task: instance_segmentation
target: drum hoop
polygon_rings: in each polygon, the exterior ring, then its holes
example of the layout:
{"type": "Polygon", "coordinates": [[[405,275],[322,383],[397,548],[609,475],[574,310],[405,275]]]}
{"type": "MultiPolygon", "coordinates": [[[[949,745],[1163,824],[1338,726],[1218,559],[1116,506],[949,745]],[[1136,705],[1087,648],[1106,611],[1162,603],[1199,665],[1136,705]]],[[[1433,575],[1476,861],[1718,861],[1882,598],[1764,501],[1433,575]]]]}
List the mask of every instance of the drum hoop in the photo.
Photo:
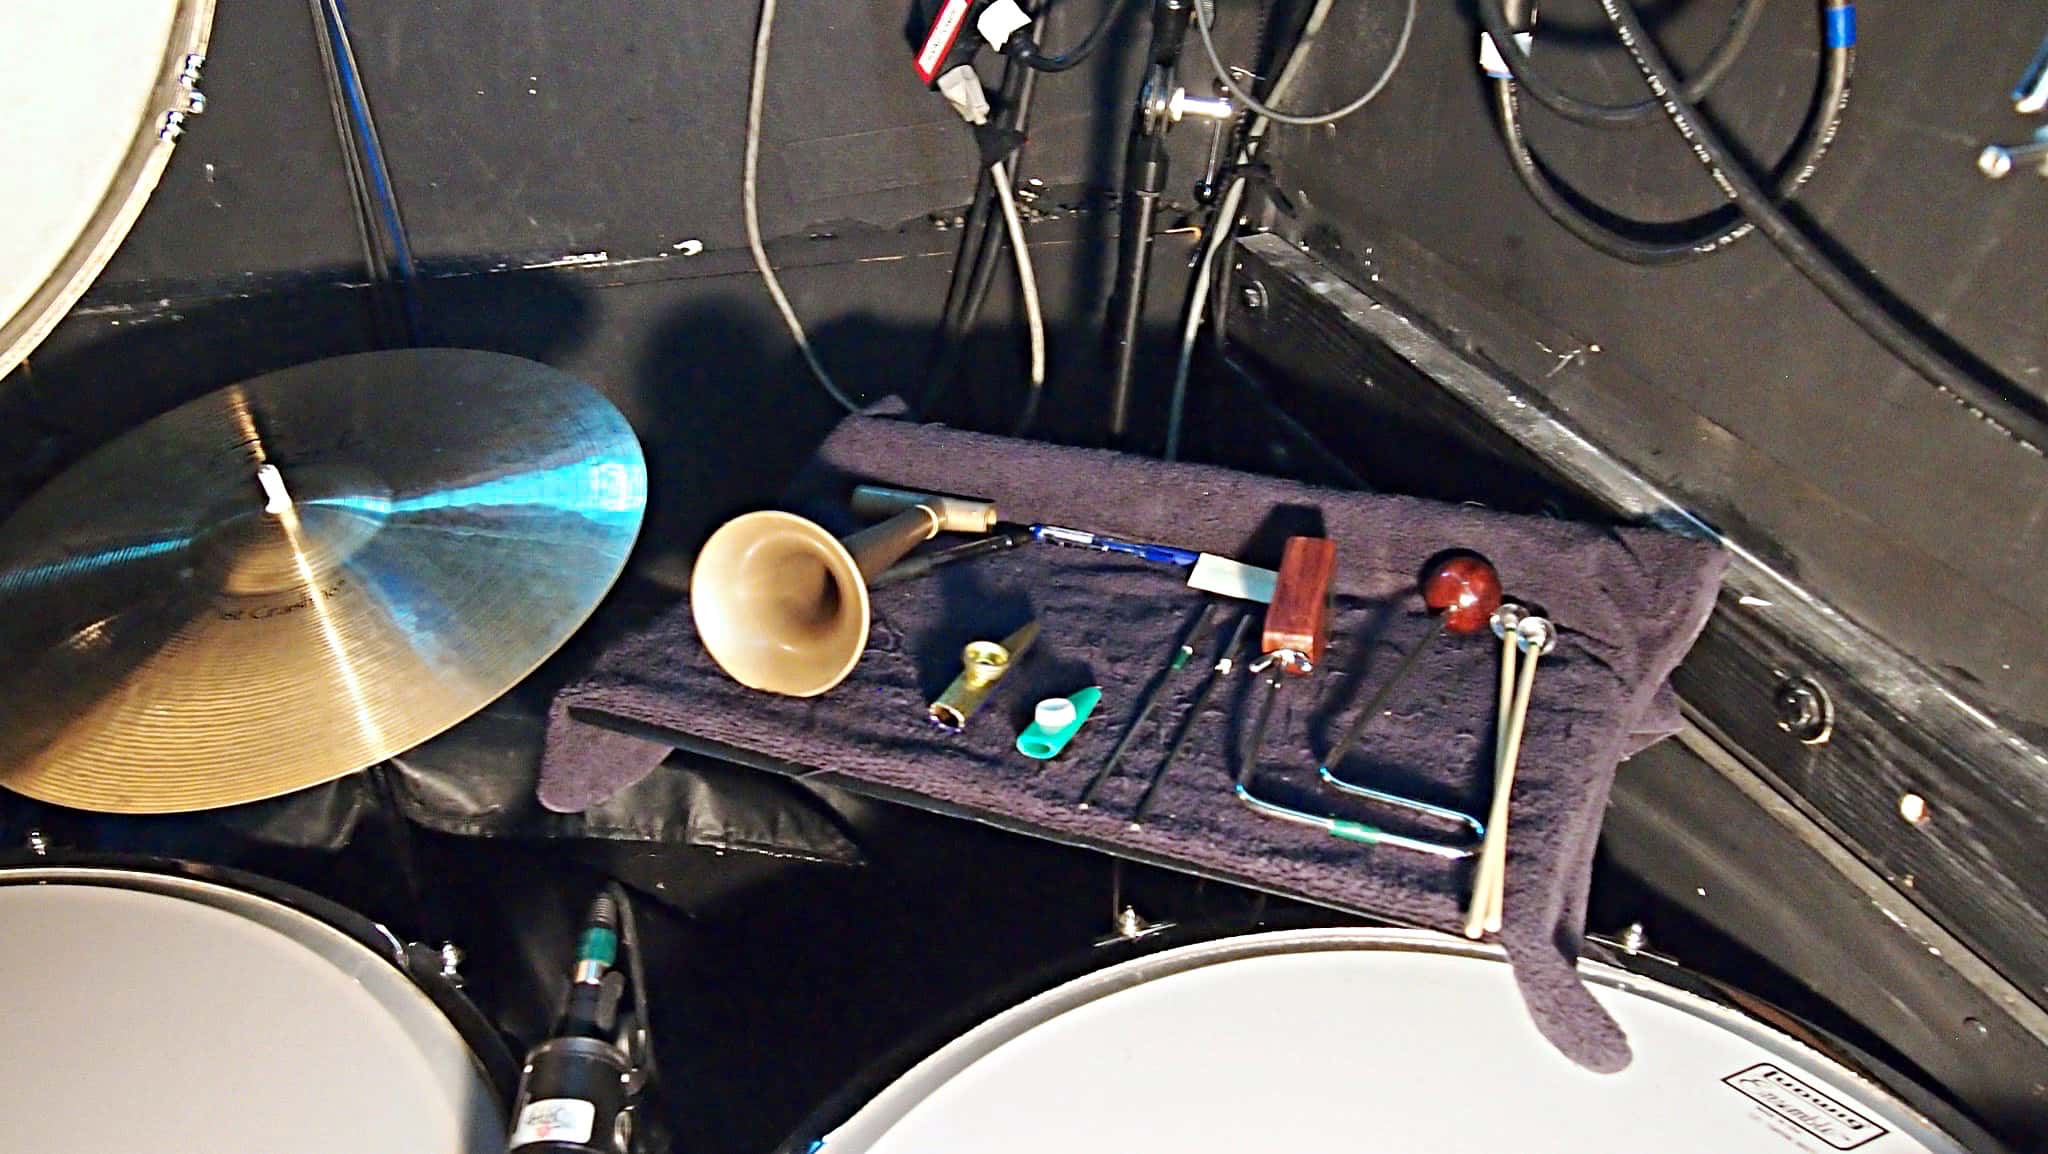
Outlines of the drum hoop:
{"type": "MultiPolygon", "coordinates": [[[[779,1149],[788,1153],[831,1149],[825,1139],[838,1136],[857,1119],[869,1118],[861,1133],[878,1136],[888,1131],[948,1079],[1029,1031],[1091,1003],[1167,977],[1233,961],[1290,954],[1363,950],[1434,954],[1507,964],[1506,952],[1497,944],[1473,941],[1427,930],[1386,927],[1335,927],[1254,932],[1200,941],[1118,962],[1061,983],[970,1026],[907,1067],[847,1111],[845,1099],[837,1097],[838,1115],[827,1121],[820,1112],[779,1149]],[[928,1085],[919,1075],[945,1075],[928,1085]]],[[[1852,1057],[1822,1049],[1755,1019],[1709,983],[1673,966],[1660,966],[1667,976],[1649,977],[1617,963],[1582,957],[1577,968],[1586,982],[1641,997],[1717,1025],[1773,1055],[1817,1065],[1866,1097],[1867,1104],[1880,1103],[1929,1132],[1972,1149],[1997,1150],[1997,1145],[1977,1145],[1982,1133],[1962,1119],[1946,1115],[1939,1124],[1918,1104],[1878,1081],[1852,1057]],[[1699,986],[1692,990],[1671,980],[1674,976],[1699,986]]],[[[1826,1036],[1808,1027],[1814,1038],[1826,1036]]]]}
{"type": "Polygon", "coordinates": [[[289,917],[320,926],[358,945],[399,972],[460,1037],[502,1113],[517,1084],[517,1067],[502,1037],[480,1010],[440,974],[417,963],[399,939],[383,926],[343,906],[283,882],[242,871],[173,859],[86,855],[57,861],[46,858],[0,863],[0,886],[49,884],[86,885],[145,892],[186,900],[243,916],[252,902],[283,911],[289,917]]]}
{"type": "Polygon", "coordinates": [[[137,129],[101,203],[48,278],[0,328],[0,376],[6,375],[43,341],[105,268],[157,187],[176,144],[176,133],[165,129],[167,113],[185,109],[191,81],[181,78],[189,56],[205,58],[216,0],[177,0],[176,14],[145,117],[137,129]]]}

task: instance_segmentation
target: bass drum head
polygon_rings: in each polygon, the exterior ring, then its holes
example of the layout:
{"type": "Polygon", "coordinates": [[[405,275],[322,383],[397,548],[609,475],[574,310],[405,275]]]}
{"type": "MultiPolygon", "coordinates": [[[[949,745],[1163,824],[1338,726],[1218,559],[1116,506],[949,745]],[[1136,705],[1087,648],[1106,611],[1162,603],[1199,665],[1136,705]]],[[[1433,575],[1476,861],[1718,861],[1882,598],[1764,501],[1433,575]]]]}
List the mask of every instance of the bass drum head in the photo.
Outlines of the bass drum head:
{"type": "Polygon", "coordinates": [[[29,354],[103,269],[157,184],[176,136],[162,132],[165,114],[188,102],[187,56],[205,53],[213,0],[7,0],[0,4],[0,207],[0,374],[5,374],[29,354]]]}
{"type": "Polygon", "coordinates": [[[192,879],[117,870],[54,868],[0,871],[0,1021],[7,1026],[0,1071],[7,1098],[0,1148],[88,1154],[130,1154],[144,1150],[316,1154],[479,1154],[504,1151],[502,1108],[473,1054],[448,1019],[390,962],[335,928],[266,898],[192,879]]]}
{"type": "Polygon", "coordinates": [[[1576,1066],[1536,1033],[1499,951],[1433,934],[1401,931],[1333,930],[1263,934],[1205,943],[1121,964],[1067,984],[1000,1015],[920,1063],[813,1148],[821,1154],[912,1154],[1172,1151],[1181,1154],[1359,1149],[1421,1154],[1577,1154],[1606,1148],[1674,1154],[1859,1150],[1865,1154],[1960,1153],[1965,1149],[1874,1084],[1834,1060],[1713,1001],[1594,962],[1581,967],[1594,993],[1628,1032],[1635,1061],[1621,1074],[1598,1075],[1576,1066]]]}

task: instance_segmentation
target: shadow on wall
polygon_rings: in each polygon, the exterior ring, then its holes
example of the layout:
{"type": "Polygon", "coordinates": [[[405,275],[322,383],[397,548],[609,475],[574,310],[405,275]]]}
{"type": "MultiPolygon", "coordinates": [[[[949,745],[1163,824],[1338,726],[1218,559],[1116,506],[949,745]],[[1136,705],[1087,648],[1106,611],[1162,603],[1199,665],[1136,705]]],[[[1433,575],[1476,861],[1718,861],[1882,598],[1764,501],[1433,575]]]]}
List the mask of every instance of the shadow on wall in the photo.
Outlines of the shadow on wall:
{"type": "MultiPolygon", "coordinates": [[[[819,386],[773,314],[748,302],[722,296],[672,311],[650,334],[634,369],[633,396],[621,400],[650,455],[651,487],[648,520],[635,566],[639,572],[673,588],[683,588],[696,547],[719,523],[740,512],[771,504],[844,414],[819,386]]],[[[811,328],[815,350],[844,391],[863,404],[918,392],[933,343],[931,329],[856,313],[811,328]]],[[[985,324],[970,335],[962,361],[967,370],[927,416],[957,427],[1009,433],[1023,407],[1027,387],[1022,340],[1007,325],[985,324]]],[[[1071,323],[1048,332],[1048,344],[1068,352],[1049,384],[1031,436],[1068,443],[1099,444],[1103,395],[1099,380],[1098,329],[1071,323]]],[[[1162,410],[1172,362],[1171,335],[1162,324],[1148,332],[1152,369],[1139,398],[1146,414],[1162,410]]]]}
{"type": "MultiPolygon", "coordinates": [[[[633,571],[664,586],[681,588],[697,544],[725,517],[772,501],[842,415],[817,387],[752,273],[603,286],[587,273],[526,270],[428,280],[421,291],[429,344],[500,351],[548,363],[591,383],[616,403],[638,432],[650,465],[650,505],[633,571]]],[[[0,514],[11,509],[64,467],[126,430],[206,392],[288,366],[379,347],[374,290],[341,286],[331,271],[269,292],[147,307],[102,306],[75,312],[25,366],[0,385],[0,514]]],[[[821,357],[845,390],[863,401],[920,391],[931,358],[932,330],[890,298],[931,288],[874,265],[798,271],[844,292],[840,316],[814,319],[810,334],[821,357]]],[[[961,427],[1009,432],[1023,406],[1027,357],[1007,285],[1000,285],[968,339],[958,380],[932,410],[933,418],[961,427]]],[[[1104,404],[1100,329],[1072,299],[1049,303],[1051,378],[1033,436],[1069,443],[1100,443],[1104,404]]],[[[1182,237],[1161,240],[1135,403],[1140,446],[1157,443],[1173,366],[1173,314],[1184,274],[1182,237]]]]}
{"type": "MultiPolygon", "coordinates": [[[[39,349],[0,385],[0,512],[11,509],[64,467],[126,430],[205,393],[279,369],[379,347],[378,293],[345,281],[355,270],[324,269],[264,291],[192,301],[162,301],[144,305],[92,305],[77,308],[39,349]]],[[[585,291],[552,274],[496,287],[495,299],[477,305],[499,320],[500,338],[485,346],[549,363],[585,339],[590,311],[585,291]]]]}

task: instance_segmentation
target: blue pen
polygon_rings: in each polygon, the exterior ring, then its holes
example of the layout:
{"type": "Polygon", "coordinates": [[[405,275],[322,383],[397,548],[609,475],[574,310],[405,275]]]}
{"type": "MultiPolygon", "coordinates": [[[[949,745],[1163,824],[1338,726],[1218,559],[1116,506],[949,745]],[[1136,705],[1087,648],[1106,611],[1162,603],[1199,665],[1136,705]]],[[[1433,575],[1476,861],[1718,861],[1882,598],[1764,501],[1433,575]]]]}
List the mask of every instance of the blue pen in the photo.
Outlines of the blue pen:
{"type": "Polygon", "coordinates": [[[1127,542],[1079,530],[1034,523],[1030,528],[1032,536],[1039,541],[1136,556],[1145,560],[1181,566],[1193,566],[1201,556],[1198,552],[1160,544],[1127,542]]]}

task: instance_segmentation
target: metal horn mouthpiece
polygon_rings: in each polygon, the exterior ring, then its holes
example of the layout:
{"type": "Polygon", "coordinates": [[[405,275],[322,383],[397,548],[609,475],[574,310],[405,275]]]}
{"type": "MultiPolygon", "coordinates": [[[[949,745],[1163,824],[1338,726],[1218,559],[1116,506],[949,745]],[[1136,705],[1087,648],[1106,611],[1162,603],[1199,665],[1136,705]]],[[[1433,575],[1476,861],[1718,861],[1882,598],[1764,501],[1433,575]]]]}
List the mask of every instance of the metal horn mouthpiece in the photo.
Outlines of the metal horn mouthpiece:
{"type": "Polygon", "coordinates": [[[942,532],[987,533],[994,529],[998,520],[997,507],[991,502],[967,498],[863,484],[855,489],[850,502],[852,511],[858,516],[866,518],[885,518],[921,506],[929,509],[938,516],[942,532]]]}

